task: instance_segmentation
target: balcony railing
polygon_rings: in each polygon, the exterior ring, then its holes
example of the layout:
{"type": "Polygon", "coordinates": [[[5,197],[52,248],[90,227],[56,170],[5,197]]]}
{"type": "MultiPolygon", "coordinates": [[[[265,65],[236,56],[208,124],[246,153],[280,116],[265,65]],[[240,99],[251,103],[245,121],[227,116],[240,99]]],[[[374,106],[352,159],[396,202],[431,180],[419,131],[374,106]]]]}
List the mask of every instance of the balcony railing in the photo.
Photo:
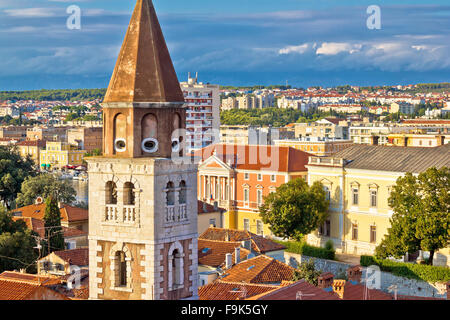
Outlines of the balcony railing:
{"type": "Polygon", "coordinates": [[[309,157],[309,164],[312,165],[325,165],[338,166],[342,167],[344,164],[344,159],[340,158],[324,157],[309,157]]]}
{"type": "Polygon", "coordinates": [[[106,206],[106,213],[105,220],[109,222],[117,222],[118,220],[118,206],[116,205],[109,204],[107,205],[106,206]]]}
{"type": "Polygon", "coordinates": [[[135,206],[129,205],[123,207],[123,222],[126,223],[134,223],[136,220],[136,211],[135,206]]]}
{"type": "Polygon", "coordinates": [[[185,221],[188,219],[187,213],[187,209],[186,204],[181,204],[177,206],[173,205],[170,205],[166,206],[166,217],[165,219],[166,223],[175,223],[185,221]]]}

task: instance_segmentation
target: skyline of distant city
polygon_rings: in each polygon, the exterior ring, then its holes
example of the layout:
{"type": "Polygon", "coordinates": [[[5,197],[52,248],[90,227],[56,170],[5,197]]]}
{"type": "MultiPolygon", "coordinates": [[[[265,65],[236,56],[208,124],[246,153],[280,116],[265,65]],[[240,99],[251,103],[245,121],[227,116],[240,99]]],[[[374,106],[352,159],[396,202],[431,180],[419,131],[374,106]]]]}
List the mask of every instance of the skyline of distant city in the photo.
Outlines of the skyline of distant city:
{"type": "MultiPolygon", "coordinates": [[[[450,8],[445,1],[383,1],[340,1],[338,5],[332,1],[300,1],[282,0],[277,2],[259,1],[257,6],[251,2],[234,1],[205,3],[201,1],[186,2],[175,0],[169,3],[155,0],[155,7],[180,81],[186,81],[188,72],[199,72],[199,81],[231,86],[289,84],[296,87],[351,85],[361,86],[448,82],[450,78],[450,8]],[[371,16],[367,8],[376,4],[380,9],[380,29],[369,29],[366,22],[371,16]]],[[[46,1],[26,0],[15,1],[1,0],[0,5],[0,18],[4,29],[0,33],[0,90],[54,89],[69,88],[106,88],[135,2],[80,1],[50,0],[46,1]],[[70,15],[65,9],[74,4],[81,9],[80,30],[71,30],[65,26],[70,15]]]]}

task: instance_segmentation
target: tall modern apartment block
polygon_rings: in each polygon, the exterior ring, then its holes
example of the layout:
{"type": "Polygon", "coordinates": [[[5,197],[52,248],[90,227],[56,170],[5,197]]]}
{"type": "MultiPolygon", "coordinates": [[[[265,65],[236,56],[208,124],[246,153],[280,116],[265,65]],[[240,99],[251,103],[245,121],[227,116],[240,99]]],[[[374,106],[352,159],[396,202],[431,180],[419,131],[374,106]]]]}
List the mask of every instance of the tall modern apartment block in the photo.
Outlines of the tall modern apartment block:
{"type": "Polygon", "coordinates": [[[187,82],[182,82],[181,85],[186,104],[186,127],[187,133],[186,148],[188,153],[205,147],[213,143],[217,143],[220,141],[214,141],[214,137],[213,130],[220,130],[220,90],[219,85],[205,84],[198,81],[198,74],[194,79],[189,74],[187,82]]]}

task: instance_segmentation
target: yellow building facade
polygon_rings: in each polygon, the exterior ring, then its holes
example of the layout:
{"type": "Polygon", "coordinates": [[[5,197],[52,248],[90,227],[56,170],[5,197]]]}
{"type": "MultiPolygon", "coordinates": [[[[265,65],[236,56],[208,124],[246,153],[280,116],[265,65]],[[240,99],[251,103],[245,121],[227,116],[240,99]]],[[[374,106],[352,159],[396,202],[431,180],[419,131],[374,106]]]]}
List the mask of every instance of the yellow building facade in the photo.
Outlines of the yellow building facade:
{"type": "Polygon", "coordinates": [[[40,152],[40,166],[48,168],[61,168],[65,166],[77,166],[83,164],[83,157],[86,152],[85,150],[79,150],[72,146],[66,143],[62,142],[52,142],[48,141],[46,144],[46,149],[40,152]]]}
{"type": "MultiPolygon", "coordinates": [[[[308,243],[318,246],[323,246],[329,240],[333,241],[337,252],[358,255],[372,255],[387,233],[390,226],[390,219],[394,212],[389,206],[388,200],[390,193],[398,178],[403,176],[407,172],[420,173],[431,167],[450,166],[450,145],[433,148],[410,148],[356,145],[330,157],[310,157],[308,165],[308,183],[321,182],[330,199],[329,218],[322,227],[307,236],[308,243]]],[[[436,253],[434,259],[435,265],[450,265],[450,253],[448,248],[436,253]]]]}

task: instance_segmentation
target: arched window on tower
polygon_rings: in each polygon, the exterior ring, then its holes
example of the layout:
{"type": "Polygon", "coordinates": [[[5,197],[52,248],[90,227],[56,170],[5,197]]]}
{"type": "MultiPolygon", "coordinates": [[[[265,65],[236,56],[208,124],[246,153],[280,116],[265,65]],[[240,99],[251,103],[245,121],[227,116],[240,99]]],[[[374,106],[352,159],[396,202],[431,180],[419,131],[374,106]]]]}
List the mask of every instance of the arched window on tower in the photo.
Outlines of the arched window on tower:
{"type": "Polygon", "coordinates": [[[168,182],[167,186],[166,197],[166,203],[168,206],[172,206],[175,205],[175,187],[173,182],[168,182]]]}
{"type": "Polygon", "coordinates": [[[116,184],[112,181],[108,181],[106,184],[105,191],[106,195],[105,193],[106,204],[112,205],[116,205],[117,203],[117,188],[116,184]]]}
{"type": "Polygon", "coordinates": [[[118,153],[125,152],[126,150],[127,125],[126,120],[126,116],[120,113],[115,116],[114,121],[114,153],[118,153]]]}
{"type": "Polygon", "coordinates": [[[148,114],[143,117],[141,124],[141,130],[142,142],[141,146],[143,153],[153,153],[157,152],[159,147],[158,138],[158,124],[156,116],[152,114],[148,114]]]}
{"type": "Polygon", "coordinates": [[[179,189],[180,187],[179,194],[179,203],[182,204],[186,204],[187,189],[186,188],[186,183],[184,180],[180,182],[179,189]]]}
{"type": "Polygon", "coordinates": [[[127,264],[125,259],[126,257],[124,252],[123,251],[120,251],[116,252],[116,260],[117,278],[117,282],[116,286],[119,287],[126,287],[127,285],[127,264]]]}
{"type": "Polygon", "coordinates": [[[134,184],[130,182],[128,182],[124,184],[124,205],[128,205],[131,206],[135,205],[135,193],[134,188],[135,190],[134,184]]]}
{"type": "Polygon", "coordinates": [[[182,253],[179,249],[175,249],[171,252],[173,253],[169,255],[169,269],[170,267],[169,273],[171,286],[171,290],[175,290],[179,289],[183,287],[184,277],[184,273],[183,275],[184,269],[183,271],[184,267],[183,259],[184,255],[182,253]]]}

